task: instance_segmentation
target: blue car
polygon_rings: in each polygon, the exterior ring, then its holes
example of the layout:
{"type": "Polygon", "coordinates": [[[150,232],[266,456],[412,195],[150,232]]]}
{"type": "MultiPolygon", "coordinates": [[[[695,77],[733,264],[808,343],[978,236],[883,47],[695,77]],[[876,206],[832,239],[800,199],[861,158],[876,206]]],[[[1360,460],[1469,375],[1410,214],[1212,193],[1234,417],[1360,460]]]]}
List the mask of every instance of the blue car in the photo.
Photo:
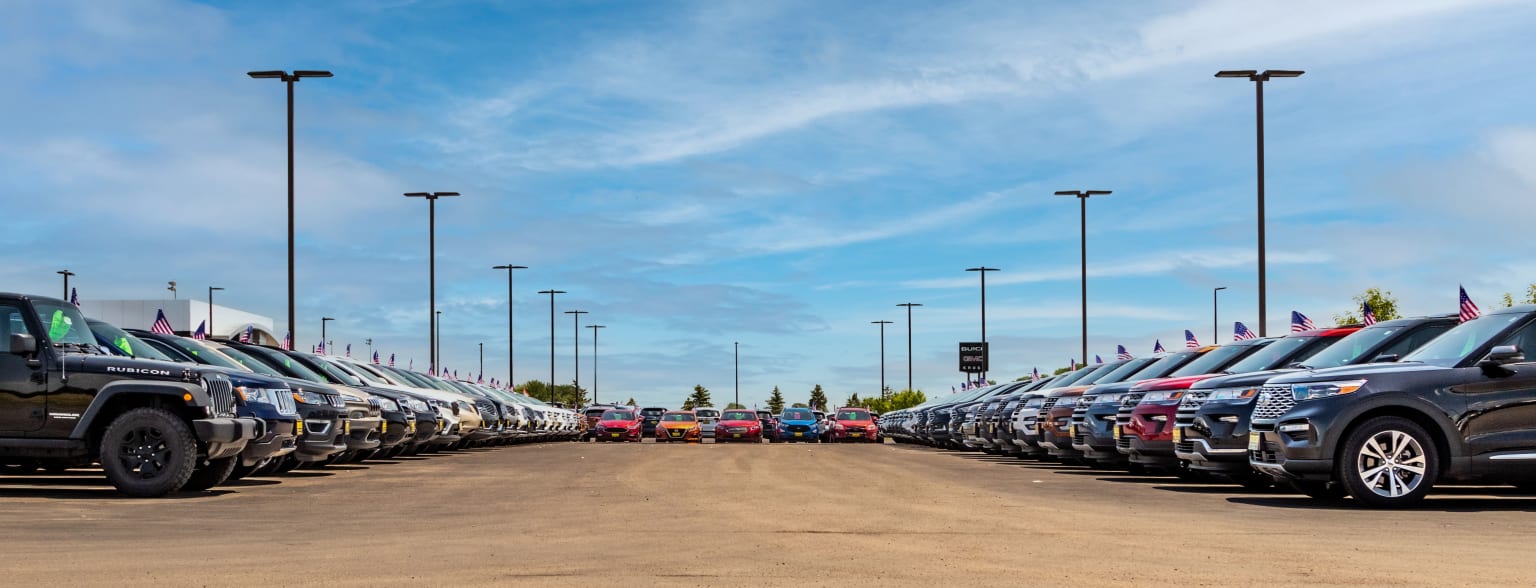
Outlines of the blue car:
{"type": "Polygon", "coordinates": [[[820,432],[817,419],[813,411],[808,408],[786,408],[780,413],[776,437],[779,441],[790,442],[802,441],[819,442],[820,432]]]}

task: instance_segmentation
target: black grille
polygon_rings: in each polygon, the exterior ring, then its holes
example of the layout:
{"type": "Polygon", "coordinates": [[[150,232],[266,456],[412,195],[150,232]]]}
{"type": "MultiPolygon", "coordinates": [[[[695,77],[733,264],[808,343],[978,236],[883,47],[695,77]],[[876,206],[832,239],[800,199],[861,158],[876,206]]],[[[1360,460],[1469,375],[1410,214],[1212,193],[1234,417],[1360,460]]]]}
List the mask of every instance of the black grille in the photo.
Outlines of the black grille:
{"type": "Polygon", "coordinates": [[[1194,453],[1194,442],[1190,441],[1181,441],[1175,444],[1175,448],[1176,452],[1185,453],[1194,453]]]}
{"type": "Polygon", "coordinates": [[[1117,449],[1130,450],[1132,445],[1129,437],[1123,436],[1116,441],[1116,445],[1117,449]]]}

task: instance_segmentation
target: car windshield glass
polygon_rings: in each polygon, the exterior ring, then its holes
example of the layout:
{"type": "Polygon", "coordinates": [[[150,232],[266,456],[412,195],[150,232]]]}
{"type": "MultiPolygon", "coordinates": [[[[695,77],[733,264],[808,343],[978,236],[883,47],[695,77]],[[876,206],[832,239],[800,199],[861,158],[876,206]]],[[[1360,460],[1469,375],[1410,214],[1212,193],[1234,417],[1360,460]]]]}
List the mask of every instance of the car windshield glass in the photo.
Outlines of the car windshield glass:
{"type": "Polygon", "coordinates": [[[354,372],[366,382],[371,384],[394,385],[398,385],[386,375],[367,366],[355,364],[346,364],[343,367],[354,372]]]}
{"type": "Polygon", "coordinates": [[[1316,369],[1338,367],[1354,363],[1365,353],[1379,346],[1382,342],[1403,330],[1402,326],[1384,326],[1378,325],[1359,330],[1343,338],[1301,362],[1307,367],[1316,369]]]}
{"type": "Polygon", "coordinates": [[[356,387],[366,386],[368,384],[362,378],[326,361],[311,357],[310,366],[319,368],[318,370],[328,377],[334,382],[356,387]]]}
{"type": "Polygon", "coordinates": [[[283,377],[287,375],[272,367],[265,361],[259,358],[252,357],[238,349],[226,347],[217,347],[216,350],[250,370],[265,375],[283,377]]]}
{"type": "Polygon", "coordinates": [[[54,302],[44,299],[34,299],[33,304],[49,341],[55,345],[70,343],[88,345],[94,347],[97,343],[85,318],[73,304],[54,302]]]}
{"type": "Polygon", "coordinates": [[[695,411],[695,413],[698,417],[707,418],[715,418],[719,415],[718,411],[705,409],[700,409],[695,411]]]}
{"type": "Polygon", "coordinates": [[[89,321],[90,326],[93,334],[101,345],[112,347],[117,352],[133,358],[178,362],[164,353],[135,336],[113,325],[97,321],[89,321]]]}
{"type": "Polygon", "coordinates": [[[1146,358],[1136,358],[1129,360],[1101,378],[1095,383],[1111,383],[1120,382],[1133,375],[1137,372],[1156,362],[1156,358],[1144,357],[1146,358]]]}
{"type": "Polygon", "coordinates": [[[1511,324],[1523,318],[1525,314],[1513,312],[1509,313],[1492,314],[1462,323],[1402,358],[1401,362],[1417,362],[1448,367],[1459,364],[1475,351],[1511,324]]]}
{"type": "Polygon", "coordinates": [[[869,420],[869,414],[867,411],[859,410],[844,410],[838,412],[836,418],[838,420],[847,420],[856,421],[869,420]]]}
{"type": "Polygon", "coordinates": [[[251,368],[248,368],[193,339],[179,337],[175,339],[177,345],[188,354],[193,356],[197,361],[210,365],[244,371],[255,371],[251,368]]]}
{"type": "Polygon", "coordinates": [[[285,372],[292,377],[316,383],[324,383],[326,378],[315,372],[293,358],[278,351],[261,347],[251,346],[243,348],[249,350],[250,354],[265,361],[276,368],[285,372]]]}
{"type": "Polygon", "coordinates": [[[1306,337],[1285,337],[1265,346],[1245,357],[1228,367],[1225,371],[1236,374],[1247,373],[1276,368],[1285,366],[1276,364],[1302,348],[1316,342],[1320,338],[1313,336],[1306,337]]]}
{"type": "Polygon", "coordinates": [[[601,416],[601,420],[619,420],[623,421],[634,420],[634,413],[631,411],[615,411],[611,410],[604,412],[601,416]]]}
{"type": "Polygon", "coordinates": [[[427,389],[436,389],[426,379],[425,377],[410,371],[397,368],[383,368],[386,372],[394,375],[399,379],[404,381],[406,386],[427,389]]]}
{"type": "Polygon", "coordinates": [[[646,408],[641,410],[641,415],[648,417],[657,417],[665,413],[667,411],[664,409],[650,408],[646,408]]]}
{"type": "MultiPolygon", "coordinates": [[[[1168,375],[1172,377],[1178,377],[1214,373],[1220,370],[1227,364],[1237,358],[1255,350],[1256,345],[1224,345],[1208,352],[1168,375]]],[[[1258,344],[1268,344],[1269,340],[1258,344]]]]}
{"type": "Polygon", "coordinates": [[[687,414],[675,413],[673,414],[667,414],[663,416],[663,421],[672,422],[694,422],[695,418],[693,414],[687,414]]]}
{"type": "Polygon", "coordinates": [[[784,411],[781,417],[782,420],[814,420],[815,418],[812,411],[804,409],[789,409],[784,411]]]}
{"type": "Polygon", "coordinates": [[[721,420],[725,420],[729,421],[736,420],[757,420],[757,416],[755,412],[748,411],[728,410],[723,413],[721,420]]]}
{"type": "Polygon", "coordinates": [[[1057,376],[1049,386],[1051,388],[1068,386],[1090,374],[1101,366],[1086,367],[1057,376]]]}

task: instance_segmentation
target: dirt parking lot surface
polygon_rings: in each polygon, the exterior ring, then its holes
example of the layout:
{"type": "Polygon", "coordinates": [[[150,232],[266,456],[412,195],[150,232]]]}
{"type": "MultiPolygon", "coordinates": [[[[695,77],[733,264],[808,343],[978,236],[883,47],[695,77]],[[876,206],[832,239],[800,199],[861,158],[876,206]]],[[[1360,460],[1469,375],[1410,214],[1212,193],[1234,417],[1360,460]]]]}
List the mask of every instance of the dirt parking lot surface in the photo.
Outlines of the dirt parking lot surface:
{"type": "Polygon", "coordinates": [[[1373,511],[1276,494],[900,445],[628,445],[562,443],[483,449],[250,479],[217,490],[160,500],[121,499],[91,471],[0,480],[0,584],[15,586],[86,585],[348,585],[878,585],[944,586],[1055,585],[1099,586],[1304,584],[1309,585],[1536,585],[1536,500],[1495,489],[1450,489],[1413,511],[1373,511]]]}

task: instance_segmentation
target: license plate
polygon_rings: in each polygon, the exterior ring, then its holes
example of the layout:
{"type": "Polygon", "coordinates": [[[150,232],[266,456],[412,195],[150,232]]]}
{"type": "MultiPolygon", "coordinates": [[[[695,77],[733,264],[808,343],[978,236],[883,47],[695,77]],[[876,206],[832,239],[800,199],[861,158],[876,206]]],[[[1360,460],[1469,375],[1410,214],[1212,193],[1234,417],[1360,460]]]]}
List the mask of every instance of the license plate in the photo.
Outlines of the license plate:
{"type": "Polygon", "coordinates": [[[733,433],[732,436],[734,438],[740,438],[742,434],[738,433],[733,433]]]}
{"type": "Polygon", "coordinates": [[[611,433],[611,437],[613,438],[617,438],[621,437],[621,434],[619,433],[611,433]]]}
{"type": "Polygon", "coordinates": [[[350,420],[343,422],[343,428],[344,434],[350,434],[351,425],[350,420]]]}
{"type": "Polygon", "coordinates": [[[416,423],[412,422],[408,424],[408,432],[413,435],[416,431],[416,423]]]}
{"type": "Polygon", "coordinates": [[[1076,437],[1078,433],[1077,425],[1074,424],[1069,427],[1069,436],[1076,437]]]}
{"type": "Polygon", "coordinates": [[[860,432],[854,432],[850,434],[853,437],[860,437],[864,434],[860,432]]]}
{"type": "Polygon", "coordinates": [[[1113,438],[1118,441],[1123,435],[1122,425],[1115,425],[1113,429],[1113,438]]]}
{"type": "Polygon", "coordinates": [[[388,422],[386,421],[381,422],[380,433],[383,434],[387,433],[388,427],[388,422]]]}
{"type": "Polygon", "coordinates": [[[1183,428],[1175,428],[1172,434],[1172,439],[1174,443],[1178,443],[1183,441],[1184,437],[1184,432],[1183,428]]]}
{"type": "Polygon", "coordinates": [[[803,437],[804,433],[802,432],[795,432],[794,435],[796,437],[803,437]]]}
{"type": "Polygon", "coordinates": [[[1248,450],[1253,451],[1260,449],[1260,443],[1261,437],[1259,433],[1250,431],[1248,439],[1248,450]]]}
{"type": "Polygon", "coordinates": [[[301,420],[297,420],[295,423],[295,436],[303,435],[304,431],[304,422],[301,420]]]}

